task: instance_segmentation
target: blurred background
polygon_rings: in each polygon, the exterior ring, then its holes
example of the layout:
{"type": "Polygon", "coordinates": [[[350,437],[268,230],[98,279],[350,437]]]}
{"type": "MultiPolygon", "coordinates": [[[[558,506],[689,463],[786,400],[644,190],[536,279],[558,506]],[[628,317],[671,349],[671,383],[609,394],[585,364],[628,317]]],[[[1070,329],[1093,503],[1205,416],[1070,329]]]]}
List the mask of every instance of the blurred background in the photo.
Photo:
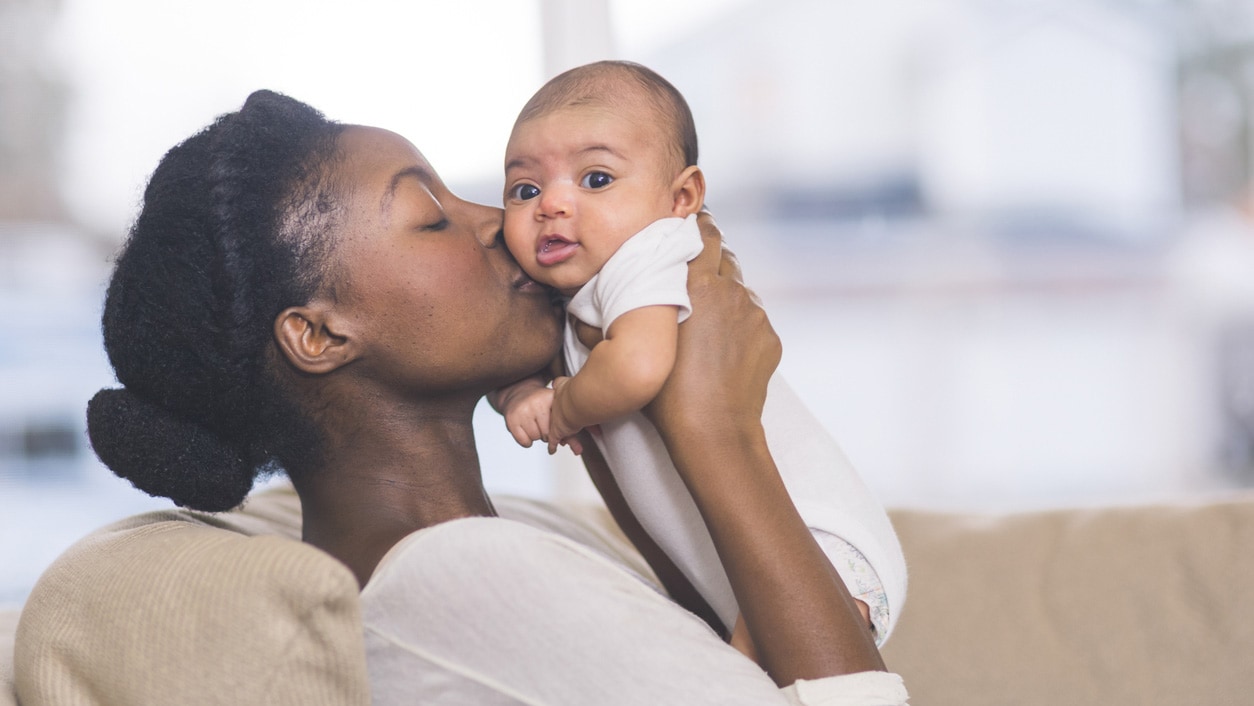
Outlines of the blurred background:
{"type": "MultiPolygon", "coordinates": [[[[85,400],[114,381],[99,342],[99,309],[111,259],[135,212],[147,176],[163,152],[262,86],[290,93],[342,121],[386,126],[412,139],[461,196],[499,204],[503,147],[517,109],[546,78],[569,66],[601,58],[629,58],[657,68],[685,93],[696,116],[711,205],[785,342],[784,371],[887,505],[987,511],[1160,499],[1254,484],[1254,5],[1241,0],[655,0],[322,1],[0,0],[0,603],[21,601],[45,566],[72,541],[112,519],[170,503],[148,498],[102,468],[86,445],[85,400]]],[[[488,487],[542,498],[588,494],[572,459],[516,447],[493,412],[481,406],[476,421],[488,487]]]]}

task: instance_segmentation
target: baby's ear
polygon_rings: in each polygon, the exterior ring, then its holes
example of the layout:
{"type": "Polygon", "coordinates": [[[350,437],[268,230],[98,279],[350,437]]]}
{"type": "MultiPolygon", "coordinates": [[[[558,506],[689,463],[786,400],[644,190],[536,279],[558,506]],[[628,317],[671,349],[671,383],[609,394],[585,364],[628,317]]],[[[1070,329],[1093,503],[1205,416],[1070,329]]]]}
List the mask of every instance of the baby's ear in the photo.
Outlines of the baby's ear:
{"type": "Polygon", "coordinates": [[[673,215],[679,217],[685,217],[699,211],[703,206],[706,187],[703,173],[698,166],[693,165],[688,167],[676,177],[672,185],[672,192],[674,196],[673,215]]]}

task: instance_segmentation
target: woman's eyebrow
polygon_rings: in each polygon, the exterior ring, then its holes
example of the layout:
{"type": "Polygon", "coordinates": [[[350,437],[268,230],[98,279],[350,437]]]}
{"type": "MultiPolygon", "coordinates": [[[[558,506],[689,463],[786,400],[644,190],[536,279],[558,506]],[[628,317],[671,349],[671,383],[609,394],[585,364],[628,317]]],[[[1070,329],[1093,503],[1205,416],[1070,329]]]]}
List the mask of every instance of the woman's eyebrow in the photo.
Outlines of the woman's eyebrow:
{"type": "Polygon", "coordinates": [[[432,180],[432,173],[428,170],[418,166],[410,166],[399,171],[393,175],[388,188],[382,200],[381,206],[384,211],[388,210],[400,184],[405,178],[410,177],[418,179],[426,188],[432,180]]]}

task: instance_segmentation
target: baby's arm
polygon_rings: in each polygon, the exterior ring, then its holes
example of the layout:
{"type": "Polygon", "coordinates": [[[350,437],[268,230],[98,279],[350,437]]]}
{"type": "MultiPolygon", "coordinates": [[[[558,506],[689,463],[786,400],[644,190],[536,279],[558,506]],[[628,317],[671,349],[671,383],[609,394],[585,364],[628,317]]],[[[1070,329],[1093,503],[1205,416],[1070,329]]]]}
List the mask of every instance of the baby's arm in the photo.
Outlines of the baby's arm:
{"type": "Polygon", "coordinates": [[[678,329],[678,306],[658,305],[638,308],[625,313],[613,321],[602,341],[592,348],[584,367],[574,377],[555,379],[549,438],[550,449],[579,430],[640,409],[657,395],[674,366],[678,329]]]}

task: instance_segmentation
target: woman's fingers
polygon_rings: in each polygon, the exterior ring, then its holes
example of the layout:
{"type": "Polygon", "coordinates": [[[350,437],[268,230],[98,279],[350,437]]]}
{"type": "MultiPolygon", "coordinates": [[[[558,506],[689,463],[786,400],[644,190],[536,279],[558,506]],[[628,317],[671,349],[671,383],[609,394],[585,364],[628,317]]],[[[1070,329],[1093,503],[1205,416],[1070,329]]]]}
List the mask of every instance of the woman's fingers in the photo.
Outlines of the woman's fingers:
{"type": "Polygon", "coordinates": [[[660,394],[646,408],[646,414],[663,430],[714,414],[760,415],[767,382],[779,361],[782,351],[779,341],[756,297],[743,285],[736,256],[724,247],[721,233],[710,215],[703,213],[697,217],[705,248],[689,265],[688,289],[692,305],[692,315],[680,326],[676,364],[660,394]]]}
{"type": "MultiPolygon", "coordinates": [[[[700,273],[709,273],[728,278],[739,284],[743,284],[742,271],[737,256],[725,244],[722,233],[712,215],[707,211],[702,211],[698,215],[697,221],[705,246],[701,254],[689,263],[690,273],[695,269],[700,273]]],[[[757,296],[750,293],[755,300],[757,296]]]]}
{"type": "Polygon", "coordinates": [[[712,215],[704,211],[697,215],[697,222],[704,245],[702,252],[695,258],[689,262],[689,271],[704,274],[721,274],[721,261],[723,246],[723,236],[712,215]]]}

